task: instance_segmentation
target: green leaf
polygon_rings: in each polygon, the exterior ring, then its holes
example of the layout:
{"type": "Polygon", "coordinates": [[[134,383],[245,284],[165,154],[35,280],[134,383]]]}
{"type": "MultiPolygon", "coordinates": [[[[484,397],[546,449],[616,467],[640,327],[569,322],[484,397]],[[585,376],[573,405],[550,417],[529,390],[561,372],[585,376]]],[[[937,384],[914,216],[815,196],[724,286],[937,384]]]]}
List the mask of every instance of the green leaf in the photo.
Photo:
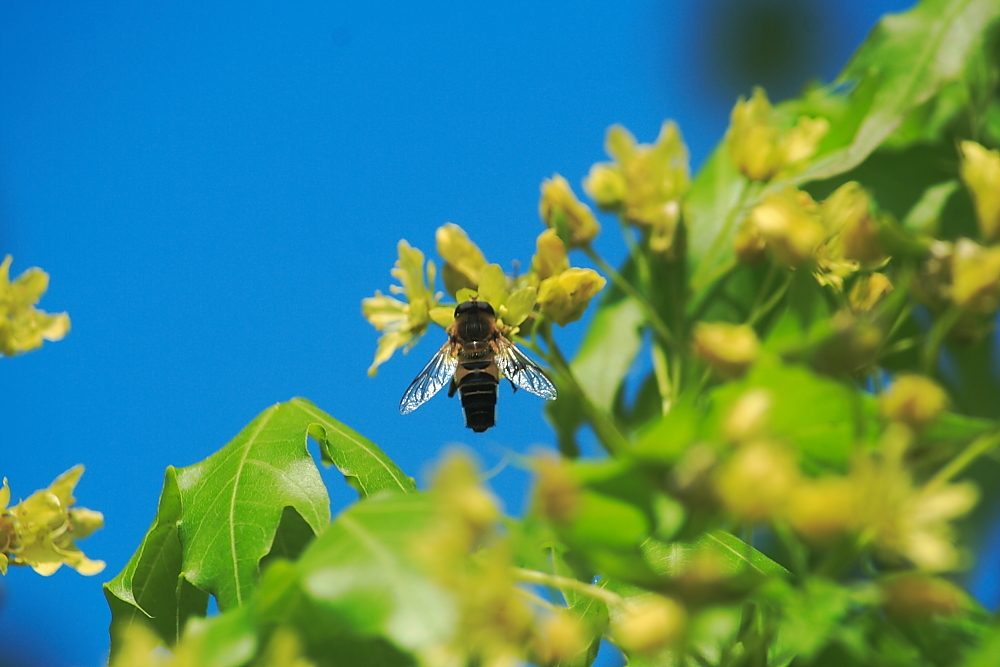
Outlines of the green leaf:
{"type": "Polygon", "coordinates": [[[424,573],[417,560],[418,542],[433,518],[432,500],[421,494],[381,496],[355,505],[344,512],[305,551],[296,566],[306,595],[328,615],[338,620],[342,628],[361,635],[378,635],[388,638],[401,648],[416,649],[446,640],[454,629],[456,611],[452,598],[424,573]]]}
{"type": "Polygon", "coordinates": [[[222,611],[244,604],[256,587],[259,562],[273,549],[276,555],[294,556],[314,534],[323,530],[330,520],[329,500],[317,468],[306,446],[309,434],[318,439],[325,458],[331,460],[363,495],[385,490],[412,490],[413,482],[374,445],[301,398],[266,409],[224,447],[204,461],[185,468],[168,468],[158,513],[146,537],[123,571],[104,587],[111,608],[113,642],[116,647],[121,629],[138,619],[149,620],[157,633],[168,643],[175,642],[187,618],[204,614],[208,593],[215,595],[222,611]]]}
{"type": "Polygon", "coordinates": [[[915,231],[933,235],[937,232],[942,212],[950,197],[959,186],[959,181],[952,179],[928,187],[924,192],[919,201],[911,208],[903,222],[905,228],[915,231]]]}
{"type": "Polygon", "coordinates": [[[790,574],[788,570],[759,551],[730,533],[722,530],[712,530],[691,543],[679,542],[665,543],[649,539],[643,546],[647,561],[657,574],[673,578],[684,574],[691,565],[708,556],[718,568],[718,574],[727,577],[734,577],[747,574],[762,578],[775,576],[786,577],[790,574]]]}

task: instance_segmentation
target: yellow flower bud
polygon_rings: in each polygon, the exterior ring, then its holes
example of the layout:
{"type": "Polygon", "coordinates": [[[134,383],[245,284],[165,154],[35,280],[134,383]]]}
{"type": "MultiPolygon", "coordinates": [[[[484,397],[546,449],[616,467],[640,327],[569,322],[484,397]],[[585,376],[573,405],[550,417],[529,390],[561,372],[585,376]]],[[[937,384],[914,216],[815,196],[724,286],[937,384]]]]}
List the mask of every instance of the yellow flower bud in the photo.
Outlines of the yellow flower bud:
{"type": "Polygon", "coordinates": [[[943,578],[914,573],[907,573],[882,579],[879,584],[882,593],[884,610],[896,620],[914,621],[955,616],[972,605],[969,595],[959,587],[943,578]]]}
{"type": "Polygon", "coordinates": [[[771,106],[765,92],[757,87],[749,100],[740,99],[733,108],[730,127],[727,136],[727,144],[734,163],[744,175],[753,180],[771,180],[778,172],[814,156],[819,142],[829,129],[829,123],[823,118],[799,118],[796,125],[788,130],[782,130],[773,123],[771,106]]]}
{"type": "Polygon", "coordinates": [[[541,187],[541,198],[539,204],[539,215],[548,227],[557,229],[561,224],[565,224],[570,246],[575,247],[587,246],[600,231],[600,227],[590,208],[577,199],[568,182],[560,174],[555,174],[552,179],[545,180],[541,187]]]}
{"type": "Polygon", "coordinates": [[[717,375],[729,379],[741,376],[756,360],[760,351],[760,343],[751,326],[722,323],[708,323],[700,322],[693,328],[694,353],[704,360],[717,375]]]}
{"type": "Polygon", "coordinates": [[[856,492],[850,480],[844,477],[827,477],[815,480],[804,480],[792,488],[786,507],[786,516],[793,529],[808,541],[821,544],[826,543],[847,532],[854,529],[856,512],[856,492]]]}
{"type": "Polygon", "coordinates": [[[766,243],[756,226],[752,223],[752,218],[747,218],[737,232],[734,241],[737,258],[745,264],[756,265],[763,261],[766,256],[766,243]]]}
{"type": "Polygon", "coordinates": [[[827,234],[820,221],[816,204],[807,193],[796,190],[790,186],[764,198],[752,211],[750,219],[778,261],[790,267],[798,267],[811,259],[827,234]]]}
{"type": "Polygon", "coordinates": [[[536,253],[532,261],[532,268],[540,280],[544,280],[552,276],[561,273],[569,268],[569,262],[566,247],[553,229],[547,229],[538,236],[536,243],[536,253]]]}
{"type": "Polygon", "coordinates": [[[606,279],[590,269],[571,268],[555,276],[549,277],[540,284],[537,301],[543,314],[553,321],[562,326],[581,318],[591,300],[606,284],[606,279]]]}
{"type": "Polygon", "coordinates": [[[442,272],[442,278],[449,294],[455,295],[460,288],[477,289],[482,271],[488,266],[485,257],[481,251],[460,226],[452,223],[447,223],[438,228],[436,235],[437,253],[445,262],[442,272]]]}
{"type": "Polygon", "coordinates": [[[22,274],[12,283],[9,278],[9,269],[13,258],[9,255],[0,264],[0,354],[10,356],[35,349],[41,346],[45,340],[52,341],[61,340],[70,329],[70,320],[66,313],[51,315],[34,307],[46,290],[49,279],[46,273],[36,268],[29,269],[22,274]]]}
{"type": "Polygon", "coordinates": [[[541,664],[550,665],[572,665],[584,662],[589,641],[585,628],[579,617],[568,611],[562,611],[551,614],[541,622],[536,642],[536,652],[541,664]]]}
{"type": "Polygon", "coordinates": [[[961,166],[961,176],[972,196],[974,202],[981,235],[983,239],[990,241],[1000,240],[1000,152],[987,149],[973,141],[962,141],[961,146],[962,161],[961,166]]]}
{"type": "Polygon", "coordinates": [[[515,333],[518,326],[532,314],[537,298],[537,289],[532,286],[525,286],[509,295],[499,312],[500,317],[504,326],[511,328],[507,333],[511,334],[515,333]]]}
{"type": "Polygon", "coordinates": [[[952,257],[952,278],[951,297],[955,304],[977,314],[990,315],[996,311],[1000,302],[1000,246],[985,248],[968,239],[959,239],[954,245],[952,257]]]}
{"type": "Polygon", "coordinates": [[[829,234],[836,237],[841,249],[840,254],[844,259],[869,262],[883,259],[885,254],[878,237],[878,223],[872,214],[870,198],[859,183],[852,181],[841,186],[821,204],[821,215],[829,234]]]}
{"type": "Polygon", "coordinates": [[[534,462],[534,467],[537,477],[532,494],[534,509],[555,523],[565,523],[571,521],[580,507],[581,499],[580,485],[572,475],[569,467],[565,461],[555,456],[540,456],[534,462]]]}
{"type": "Polygon", "coordinates": [[[918,375],[899,375],[893,382],[880,396],[880,410],[884,418],[888,420],[902,422],[916,429],[922,428],[934,421],[944,410],[948,403],[947,394],[935,383],[926,377],[918,375]]]}
{"type": "Polygon", "coordinates": [[[741,446],[725,463],[716,476],[715,485],[717,495],[728,510],[742,519],[754,521],[770,519],[784,509],[789,496],[799,479],[798,468],[792,454],[775,443],[767,441],[756,441],[741,446]]]}
{"type": "Polygon", "coordinates": [[[848,295],[848,301],[853,312],[858,314],[870,312],[881,299],[893,291],[893,287],[888,277],[880,273],[874,273],[867,276],[862,276],[856,281],[848,295]]]}
{"type": "Polygon", "coordinates": [[[687,614],[684,608],[672,599],[654,594],[650,594],[629,600],[623,610],[614,610],[611,621],[611,634],[616,644],[629,653],[645,654],[677,644],[683,636],[686,626],[687,614]]]}
{"type": "Polygon", "coordinates": [[[744,442],[763,436],[766,431],[770,416],[770,412],[773,402],[771,394],[767,389],[757,388],[748,391],[742,394],[733,407],[724,424],[723,430],[727,439],[734,442],[744,442]]]}
{"type": "Polygon", "coordinates": [[[627,184],[619,168],[612,164],[606,163],[597,163],[592,166],[583,185],[585,191],[595,202],[599,208],[606,210],[616,210],[623,202],[627,193],[627,184]]]}

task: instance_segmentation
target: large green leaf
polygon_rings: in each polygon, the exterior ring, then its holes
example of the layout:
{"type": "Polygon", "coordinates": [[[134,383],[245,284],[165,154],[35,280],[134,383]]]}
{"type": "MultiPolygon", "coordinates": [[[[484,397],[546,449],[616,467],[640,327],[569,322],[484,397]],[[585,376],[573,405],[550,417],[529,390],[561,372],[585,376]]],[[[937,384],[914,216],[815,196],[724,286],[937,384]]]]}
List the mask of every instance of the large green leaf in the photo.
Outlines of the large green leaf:
{"type": "Polygon", "coordinates": [[[146,537],[123,571],[104,588],[111,607],[113,639],[117,642],[120,630],[137,619],[148,619],[164,640],[174,643],[189,616],[204,614],[208,593],[214,594],[222,610],[242,605],[256,587],[259,563],[273,548],[277,554],[295,555],[312,534],[320,533],[329,523],[329,500],[317,468],[306,446],[309,434],[319,441],[325,459],[332,460],[362,495],[387,490],[410,491],[414,483],[374,445],[301,398],[266,409],[223,448],[205,460],[188,468],[168,468],[157,516],[146,537]]]}

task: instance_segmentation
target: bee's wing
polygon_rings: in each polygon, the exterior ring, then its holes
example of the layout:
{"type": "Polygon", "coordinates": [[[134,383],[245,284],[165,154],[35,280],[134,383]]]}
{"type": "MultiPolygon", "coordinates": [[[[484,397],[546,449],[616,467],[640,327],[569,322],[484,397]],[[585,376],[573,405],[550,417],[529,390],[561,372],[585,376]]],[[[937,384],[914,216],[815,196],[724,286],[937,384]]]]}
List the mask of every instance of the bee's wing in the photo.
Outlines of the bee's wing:
{"type": "Polygon", "coordinates": [[[518,387],[547,400],[554,400],[557,396],[557,390],[553,384],[538,365],[526,356],[512,343],[501,336],[497,341],[497,347],[496,362],[503,375],[518,387]]]}
{"type": "Polygon", "coordinates": [[[452,354],[452,344],[449,340],[439,349],[406,390],[401,399],[399,408],[401,414],[407,414],[415,410],[441,390],[452,378],[458,366],[458,357],[452,354]]]}

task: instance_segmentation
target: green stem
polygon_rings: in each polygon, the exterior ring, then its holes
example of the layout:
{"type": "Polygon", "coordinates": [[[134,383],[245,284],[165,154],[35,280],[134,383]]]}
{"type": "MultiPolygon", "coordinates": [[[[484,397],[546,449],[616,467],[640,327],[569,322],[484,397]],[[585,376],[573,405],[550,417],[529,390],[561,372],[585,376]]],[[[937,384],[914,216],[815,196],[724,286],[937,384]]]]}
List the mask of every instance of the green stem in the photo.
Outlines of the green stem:
{"type": "Polygon", "coordinates": [[[569,590],[603,602],[609,606],[622,606],[625,602],[624,598],[613,592],[572,578],[523,568],[513,568],[514,575],[521,582],[538,584],[563,591],[569,590]]]}
{"type": "Polygon", "coordinates": [[[925,487],[925,491],[942,486],[957,475],[975,460],[981,456],[988,454],[1000,444],[1000,431],[994,433],[982,435],[974,440],[962,450],[963,451],[934,475],[925,487]]]}
{"type": "Polygon", "coordinates": [[[792,282],[794,274],[790,274],[789,277],[782,286],[777,289],[762,305],[758,306],[751,313],[746,323],[751,326],[755,325],[757,321],[770,312],[780,301],[784,296],[792,282]]]}
{"type": "Polygon", "coordinates": [[[675,346],[675,339],[669,328],[646,298],[642,295],[638,289],[629,282],[616,270],[609,264],[595,251],[589,245],[582,249],[587,255],[611,280],[613,284],[634,299],[640,306],[657,336],[667,345],[675,346]]]}
{"type": "Polygon", "coordinates": [[[934,375],[941,345],[948,334],[964,313],[960,307],[952,305],[945,311],[943,315],[934,322],[927,336],[921,355],[921,367],[924,374],[929,375],[934,375]]]}

